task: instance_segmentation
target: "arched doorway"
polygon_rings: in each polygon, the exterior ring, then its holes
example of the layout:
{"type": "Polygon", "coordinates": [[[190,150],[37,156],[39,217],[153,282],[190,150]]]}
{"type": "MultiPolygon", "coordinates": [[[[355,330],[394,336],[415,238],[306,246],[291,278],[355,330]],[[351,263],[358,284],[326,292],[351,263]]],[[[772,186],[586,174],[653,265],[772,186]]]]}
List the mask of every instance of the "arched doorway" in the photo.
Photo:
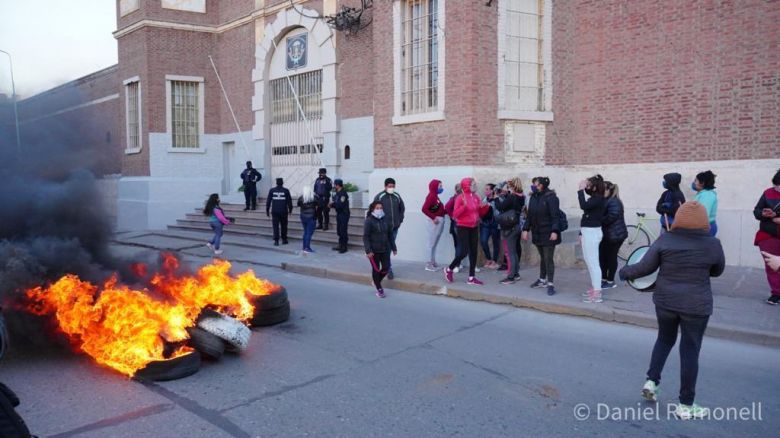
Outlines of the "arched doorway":
{"type": "Polygon", "coordinates": [[[269,117],[269,135],[272,177],[285,179],[287,186],[297,193],[300,185],[310,183],[309,178],[314,174],[321,163],[320,155],[323,149],[322,122],[322,68],[318,48],[312,48],[310,44],[310,36],[307,29],[298,27],[285,34],[277,44],[270,63],[267,86],[269,117]]]}
{"type": "MultiPolygon", "coordinates": [[[[338,124],[336,114],[336,53],[331,31],[323,21],[302,16],[291,7],[278,13],[265,27],[264,37],[256,49],[256,66],[252,73],[255,91],[252,103],[255,119],[252,138],[263,143],[265,152],[264,167],[269,170],[271,178],[283,177],[286,185],[293,193],[300,193],[300,187],[314,182],[318,167],[326,167],[333,171],[338,161],[337,154],[338,124]]],[[[315,11],[304,9],[307,14],[316,15],[315,11]]]]}

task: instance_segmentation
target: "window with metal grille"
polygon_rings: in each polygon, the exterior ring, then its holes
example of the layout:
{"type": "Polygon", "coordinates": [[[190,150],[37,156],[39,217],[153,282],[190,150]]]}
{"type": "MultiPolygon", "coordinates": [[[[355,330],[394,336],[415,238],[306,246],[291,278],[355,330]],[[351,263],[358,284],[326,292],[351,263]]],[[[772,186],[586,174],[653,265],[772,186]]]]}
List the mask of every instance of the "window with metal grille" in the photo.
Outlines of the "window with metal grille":
{"type": "Polygon", "coordinates": [[[505,110],[521,110],[540,111],[544,110],[542,46],[543,0],[506,0],[506,51],[504,61],[505,75],[505,110]]]}
{"type": "Polygon", "coordinates": [[[186,81],[171,81],[171,117],[172,139],[172,147],[177,148],[195,148],[199,147],[199,83],[186,81]]]}
{"type": "Polygon", "coordinates": [[[140,91],[139,82],[131,82],[125,85],[127,117],[127,124],[126,128],[128,134],[127,138],[128,142],[127,147],[129,149],[138,149],[141,147],[140,140],[141,136],[140,127],[140,91]]]}
{"type": "Polygon", "coordinates": [[[322,70],[289,76],[289,83],[286,77],[270,81],[271,105],[272,123],[298,122],[303,120],[295,98],[296,93],[307,120],[320,119],[322,115],[322,70]],[[294,94],[292,88],[296,89],[294,94]]]}
{"type": "Polygon", "coordinates": [[[438,34],[439,30],[438,9],[438,0],[403,0],[402,4],[401,21],[402,40],[401,44],[401,110],[403,115],[424,113],[437,110],[438,100],[438,34]]]}

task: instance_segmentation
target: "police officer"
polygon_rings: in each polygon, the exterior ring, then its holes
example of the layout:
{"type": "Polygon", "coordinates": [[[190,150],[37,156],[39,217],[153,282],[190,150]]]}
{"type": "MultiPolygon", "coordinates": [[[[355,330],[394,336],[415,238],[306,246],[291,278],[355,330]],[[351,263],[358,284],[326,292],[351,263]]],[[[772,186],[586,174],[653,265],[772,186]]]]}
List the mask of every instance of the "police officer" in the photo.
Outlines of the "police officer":
{"type": "Polygon", "coordinates": [[[331,179],[327,177],[325,168],[320,168],[318,177],[314,184],[314,192],[319,198],[319,203],[316,212],[318,225],[316,229],[328,230],[329,224],[329,202],[331,198],[331,193],[333,186],[331,179]]]}
{"type": "Polygon", "coordinates": [[[240,175],[244,187],[245,203],[245,207],[244,211],[250,210],[256,210],[257,204],[257,188],[256,184],[263,178],[257,170],[252,167],[252,161],[246,161],[246,168],[240,175]]]}
{"type": "Polygon", "coordinates": [[[348,236],[348,224],[350,216],[349,198],[348,194],[344,188],[342,179],[335,179],[334,184],[336,191],[332,198],[330,206],[336,210],[337,218],[337,234],[339,238],[338,246],[331,248],[334,250],[342,254],[347,252],[348,236]]]}
{"type": "Polygon", "coordinates": [[[292,213],[293,207],[291,195],[288,189],[283,187],[283,178],[276,178],[276,186],[270,190],[267,197],[266,210],[266,216],[272,216],[274,246],[279,246],[280,226],[281,224],[281,232],[282,244],[288,244],[288,216],[292,213]]]}

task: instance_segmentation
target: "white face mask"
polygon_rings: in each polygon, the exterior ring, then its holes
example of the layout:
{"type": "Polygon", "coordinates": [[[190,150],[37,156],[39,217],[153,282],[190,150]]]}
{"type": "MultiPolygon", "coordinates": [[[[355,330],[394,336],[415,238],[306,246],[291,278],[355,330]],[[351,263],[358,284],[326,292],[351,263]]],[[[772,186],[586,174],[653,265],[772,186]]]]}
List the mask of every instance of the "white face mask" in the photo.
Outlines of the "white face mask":
{"type": "Polygon", "coordinates": [[[385,215],[383,210],[374,210],[372,213],[373,216],[378,219],[382,219],[384,216],[385,215]]]}
{"type": "Polygon", "coordinates": [[[394,192],[394,188],[386,188],[386,192],[389,194],[393,194],[394,192]]]}

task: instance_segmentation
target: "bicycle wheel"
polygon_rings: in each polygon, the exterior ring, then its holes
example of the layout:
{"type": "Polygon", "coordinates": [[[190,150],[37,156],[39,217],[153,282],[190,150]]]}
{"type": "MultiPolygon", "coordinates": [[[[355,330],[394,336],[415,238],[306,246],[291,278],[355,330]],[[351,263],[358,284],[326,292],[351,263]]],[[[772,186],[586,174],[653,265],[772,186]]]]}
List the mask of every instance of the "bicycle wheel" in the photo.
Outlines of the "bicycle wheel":
{"type": "Polygon", "coordinates": [[[627,261],[630,256],[637,248],[650,245],[650,238],[645,230],[634,225],[627,225],[628,233],[628,237],[621,246],[618,252],[618,258],[623,261],[627,261]]]}

